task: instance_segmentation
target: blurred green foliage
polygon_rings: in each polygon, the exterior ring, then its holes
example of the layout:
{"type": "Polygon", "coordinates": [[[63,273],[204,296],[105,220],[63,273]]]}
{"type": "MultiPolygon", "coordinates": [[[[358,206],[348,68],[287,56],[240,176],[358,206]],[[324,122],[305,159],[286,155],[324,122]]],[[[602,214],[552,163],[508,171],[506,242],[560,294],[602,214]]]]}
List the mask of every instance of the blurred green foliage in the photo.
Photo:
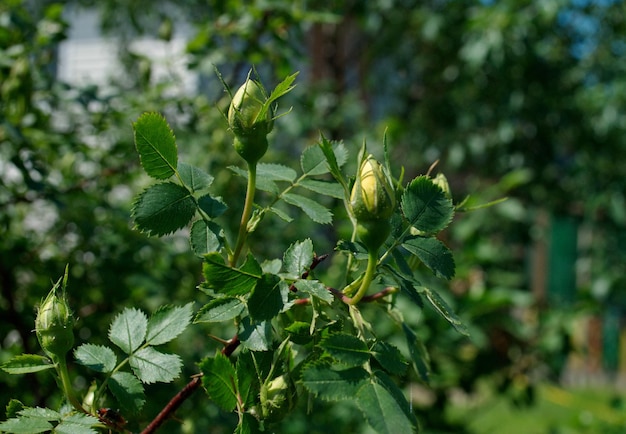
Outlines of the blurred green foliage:
{"type": "MultiPolygon", "coordinates": [[[[425,428],[461,432],[445,414],[451,390],[474,391],[479,381],[487,377],[515,402],[531,402],[535,376],[558,378],[569,343],[572,314],[540,310],[530,293],[529,246],[543,235],[535,222],[541,211],[572,216],[593,231],[594,241],[582,254],[594,264],[583,287],[584,300],[622,304],[626,197],[626,124],[624,120],[626,8],[623,2],[575,1],[416,1],[412,0],[308,2],[304,1],[73,1],[61,3],[6,0],[0,9],[0,360],[35,348],[34,309],[67,262],[71,264],[69,298],[78,309],[79,338],[95,343],[120,306],[136,306],[150,311],[160,304],[193,301],[200,278],[199,263],[179,236],[155,242],[129,227],[132,192],[147,184],[136,169],[130,122],[145,110],[166,113],[188,158],[214,176],[226,195],[241,195],[244,183],[216,170],[237,161],[224,130],[227,98],[213,70],[217,66],[227,83],[237,82],[253,64],[268,84],[301,69],[297,87],[284,103],[298,108],[279,121],[272,158],[290,162],[322,132],[330,139],[342,139],[355,153],[362,140],[378,138],[386,127],[394,158],[405,166],[408,178],[423,172],[437,159],[448,176],[456,202],[472,190],[485,192],[470,205],[509,195],[508,201],[490,210],[463,215],[446,240],[457,252],[457,277],[445,295],[472,328],[472,341],[456,335],[429,313],[416,311],[410,318],[432,355],[431,398],[419,413],[425,428]],[[67,12],[84,7],[98,9],[103,33],[116,37],[127,80],[83,86],[59,82],[55,76],[59,45],[68,35],[67,12]],[[198,93],[176,94],[177,78],[157,79],[148,56],[134,50],[129,42],[142,35],[166,42],[177,36],[187,36],[188,69],[200,76],[198,93]]],[[[359,432],[362,422],[357,412],[329,406],[288,422],[288,432],[359,432]]],[[[305,225],[297,227],[267,219],[256,242],[268,250],[267,256],[278,255],[298,235],[324,230],[331,250],[335,235],[331,229],[305,225]]],[[[21,378],[2,375],[1,407],[18,388],[30,405],[55,403],[54,386],[45,374],[21,378]]],[[[223,416],[208,402],[199,400],[181,408],[182,431],[197,432],[220,426],[223,416]]],[[[204,347],[206,329],[189,331],[185,346],[172,349],[192,361],[214,349],[204,347]]],[[[178,387],[170,386],[156,391],[145,416],[148,420],[178,387]]],[[[331,263],[326,272],[331,276],[338,267],[331,263]]],[[[186,376],[195,373],[195,366],[186,366],[186,376]]],[[[390,340],[398,332],[389,325],[390,340]]],[[[336,215],[345,213],[337,202],[336,215]]]]}

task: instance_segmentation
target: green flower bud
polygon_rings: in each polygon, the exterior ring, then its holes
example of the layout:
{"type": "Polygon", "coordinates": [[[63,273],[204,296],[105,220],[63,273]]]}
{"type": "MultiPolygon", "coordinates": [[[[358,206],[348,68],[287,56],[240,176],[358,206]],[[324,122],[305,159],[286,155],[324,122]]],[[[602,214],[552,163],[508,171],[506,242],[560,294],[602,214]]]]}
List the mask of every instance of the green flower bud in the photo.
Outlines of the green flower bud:
{"type": "Polygon", "coordinates": [[[396,203],[394,189],[388,177],[383,171],[382,166],[377,162],[371,154],[362,163],[351,193],[350,204],[354,217],[360,222],[388,219],[393,214],[396,203]]]}
{"type": "Polygon", "coordinates": [[[240,156],[249,163],[256,163],[266,152],[268,147],[267,136],[273,127],[273,109],[264,107],[267,97],[263,88],[259,83],[248,78],[245,83],[236,91],[231,102],[228,113],[228,119],[229,125],[235,135],[234,147],[240,156]]]}
{"type": "Polygon", "coordinates": [[[35,323],[35,331],[42,349],[51,357],[65,357],[66,353],[74,346],[74,334],[73,332],[74,320],[64,292],[67,275],[63,278],[63,290],[60,296],[57,292],[61,284],[61,279],[56,283],[39,307],[35,323]]]}
{"type": "Polygon", "coordinates": [[[432,180],[432,182],[436,185],[441,188],[447,198],[450,199],[452,198],[450,187],[447,179],[444,174],[440,173],[438,173],[432,180]]]}
{"type": "Polygon", "coordinates": [[[281,420],[295,407],[297,396],[294,384],[287,375],[282,375],[262,385],[260,393],[260,397],[262,413],[262,418],[269,422],[277,422],[281,420]]]}

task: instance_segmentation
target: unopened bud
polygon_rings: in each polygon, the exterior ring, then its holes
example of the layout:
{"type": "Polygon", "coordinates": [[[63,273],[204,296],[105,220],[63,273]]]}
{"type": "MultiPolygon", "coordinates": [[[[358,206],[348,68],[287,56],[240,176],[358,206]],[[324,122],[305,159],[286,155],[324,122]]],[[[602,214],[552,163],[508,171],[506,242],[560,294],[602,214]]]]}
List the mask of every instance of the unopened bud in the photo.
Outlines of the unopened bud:
{"type": "Polygon", "coordinates": [[[249,163],[256,163],[266,152],[268,147],[267,136],[273,127],[273,110],[265,105],[267,98],[265,91],[259,83],[248,78],[240,88],[235,92],[228,111],[228,123],[235,136],[234,147],[241,157],[249,163]]]}
{"type": "Polygon", "coordinates": [[[393,214],[396,205],[394,189],[379,162],[370,154],[362,163],[351,193],[350,203],[354,217],[360,222],[387,219],[393,214]]]}
{"type": "Polygon", "coordinates": [[[269,422],[276,422],[283,419],[295,406],[297,394],[293,383],[287,375],[282,375],[261,386],[260,396],[263,419],[269,422]]]}
{"type": "Polygon", "coordinates": [[[65,276],[56,283],[42,302],[39,308],[35,322],[35,331],[42,349],[51,357],[64,357],[74,344],[74,335],[73,331],[74,321],[71,310],[67,302],[65,295],[65,287],[67,279],[67,269],[65,276]],[[62,290],[58,293],[62,285],[62,290]]]}

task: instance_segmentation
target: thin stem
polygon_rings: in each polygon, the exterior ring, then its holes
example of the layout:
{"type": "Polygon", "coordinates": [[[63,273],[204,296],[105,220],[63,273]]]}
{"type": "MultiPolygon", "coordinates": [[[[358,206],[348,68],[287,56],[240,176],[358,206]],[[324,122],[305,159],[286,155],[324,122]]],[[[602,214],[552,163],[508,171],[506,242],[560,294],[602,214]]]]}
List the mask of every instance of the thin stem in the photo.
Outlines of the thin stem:
{"type": "Polygon", "coordinates": [[[247,227],[252,211],[256,186],[256,162],[254,163],[248,163],[248,181],[245,201],[240,224],[237,241],[232,257],[230,259],[230,265],[234,267],[238,260],[247,237],[248,231],[247,227]]]}
{"type": "Polygon", "coordinates": [[[378,263],[377,249],[371,249],[368,253],[368,258],[367,267],[364,275],[362,279],[361,284],[357,292],[347,304],[353,305],[357,304],[363,297],[366,293],[375,275],[377,263],[378,263]]]}
{"type": "Polygon", "coordinates": [[[67,367],[67,363],[64,356],[60,357],[56,357],[57,371],[66,397],[70,403],[75,409],[84,413],[88,413],[77,398],[74,392],[69,374],[67,367]]]}

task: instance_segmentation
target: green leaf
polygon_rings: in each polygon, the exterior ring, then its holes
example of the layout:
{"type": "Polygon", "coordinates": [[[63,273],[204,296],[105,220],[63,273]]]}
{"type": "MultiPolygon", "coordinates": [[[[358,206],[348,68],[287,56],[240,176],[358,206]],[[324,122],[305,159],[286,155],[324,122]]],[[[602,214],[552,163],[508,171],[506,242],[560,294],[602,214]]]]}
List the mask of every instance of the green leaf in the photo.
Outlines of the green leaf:
{"type": "Polygon", "coordinates": [[[283,181],[291,183],[296,179],[297,175],[296,171],[286,166],[278,164],[264,163],[259,163],[257,166],[257,182],[259,178],[264,178],[270,181],[283,181]]]}
{"type": "Polygon", "coordinates": [[[279,285],[280,280],[277,276],[269,274],[264,274],[254,288],[248,300],[248,311],[252,319],[256,321],[270,320],[282,310],[283,306],[283,300],[279,285]]]}
{"type": "Polygon", "coordinates": [[[162,306],[150,317],[147,328],[146,341],[148,345],[161,345],[174,339],[182,333],[191,321],[193,306],[191,302],[185,305],[177,307],[173,306],[162,306]]]}
{"type": "Polygon", "coordinates": [[[27,417],[18,417],[9,419],[0,423],[0,432],[19,434],[32,434],[48,432],[52,431],[53,425],[44,419],[27,417]]]}
{"type": "Polygon", "coordinates": [[[203,273],[206,280],[205,286],[219,292],[229,295],[244,295],[250,293],[261,277],[262,271],[259,265],[256,261],[253,256],[249,255],[246,261],[240,269],[233,268],[226,265],[222,257],[216,253],[211,253],[204,256],[203,273]]]}
{"type": "Polygon", "coordinates": [[[198,311],[194,320],[194,323],[212,323],[225,321],[233,319],[242,314],[245,309],[245,304],[240,299],[232,297],[224,297],[215,299],[206,304],[198,311]]]}
{"type": "Polygon", "coordinates": [[[330,304],[333,302],[334,298],[333,294],[330,292],[324,284],[317,280],[301,280],[303,279],[295,281],[295,286],[298,290],[302,291],[327,303],[330,304]]]}
{"type": "Polygon", "coordinates": [[[421,283],[413,276],[411,270],[399,270],[385,265],[384,268],[388,273],[392,275],[399,285],[402,292],[410,297],[411,300],[421,308],[424,306],[423,299],[416,288],[421,287],[421,283]]]}
{"type": "Polygon", "coordinates": [[[448,280],[455,276],[455,264],[453,256],[449,249],[443,243],[437,239],[432,237],[415,237],[407,240],[402,244],[404,248],[416,256],[438,277],[444,278],[448,280]]]}
{"type": "Polygon", "coordinates": [[[207,194],[202,196],[198,200],[198,206],[202,211],[206,213],[209,218],[214,219],[218,217],[224,213],[228,208],[228,207],[223,201],[221,197],[217,197],[215,198],[207,194]]]}
{"type": "Polygon", "coordinates": [[[335,182],[324,181],[306,178],[298,182],[298,185],[311,191],[321,194],[340,199],[344,199],[344,191],[343,187],[339,184],[335,182]]]}
{"type": "Polygon", "coordinates": [[[288,223],[292,222],[294,220],[287,213],[280,209],[275,207],[270,207],[269,210],[270,211],[276,215],[284,221],[288,223]]]}
{"type": "Polygon", "coordinates": [[[10,374],[21,374],[32,373],[41,371],[52,368],[55,366],[48,358],[40,355],[25,354],[15,356],[3,364],[1,366],[2,370],[10,374]]]}
{"type": "Polygon", "coordinates": [[[144,169],[149,176],[158,179],[167,179],[175,173],[178,158],[175,137],[166,120],[163,116],[157,113],[143,113],[133,125],[135,142],[136,148],[139,154],[141,163],[144,169]]]}
{"type": "Polygon", "coordinates": [[[162,236],[173,232],[187,225],[194,215],[197,209],[194,199],[186,188],[170,182],[166,182],[153,185],[144,190],[136,199],[132,209],[132,217],[134,218],[137,229],[149,235],[153,235],[162,236]]]}
{"type": "Polygon", "coordinates": [[[208,394],[211,399],[226,412],[230,412],[234,410],[237,404],[236,373],[234,367],[228,358],[220,353],[213,358],[206,358],[201,361],[199,366],[203,374],[202,383],[208,394]]]}
{"type": "Polygon", "coordinates": [[[404,214],[411,225],[417,229],[426,233],[435,233],[443,229],[451,222],[454,212],[454,207],[452,202],[438,186],[434,184],[430,178],[426,176],[420,176],[410,182],[403,193],[401,206],[404,214]]]}
{"type": "Polygon", "coordinates": [[[348,155],[347,151],[341,142],[338,143],[329,141],[322,135],[319,145],[326,159],[330,171],[332,175],[341,185],[341,195],[337,198],[343,198],[347,193],[348,183],[340,169],[340,167],[344,165],[347,160],[348,155]]]}
{"type": "Polygon", "coordinates": [[[243,413],[239,422],[233,434],[260,434],[261,432],[258,419],[249,413],[243,413]]]}
{"type": "Polygon", "coordinates": [[[201,257],[208,253],[218,252],[222,249],[224,237],[222,228],[218,225],[210,221],[198,220],[192,224],[190,235],[190,244],[195,254],[201,257]]]}
{"type": "Polygon", "coordinates": [[[303,173],[308,176],[321,175],[331,172],[329,166],[323,151],[319,146],[308,146],[302,154],[300,162],[303,173]]]}
{"type": "Polygon", "coordinates": [[[46,408],[37,407],[37,408],[26,407],[18,412],[18,416],[16,417],[0,423],[0,432],[22,434],[32,434],[52,431],[53,425],[49,422],[53,421],[57,421],[61,419],[60,413],[46,408]]]}
{"type": "Polygon", "coordinates": [[[138,348],[145,339],[148,321],[146,315],[140,310],[133,308],[126,308],[114,319],[109,331],[109,339],[127,354],[130,354],[138,348]]]}
{"type": "Polygon", "coordinates": [[[152,347],[146,347],[131,355],[129,359],[129,363],[135,374],[143,383],[166,382],[170,382],[179,376],[182,366],[182,361],[178,355],[160,353],[152,347]]]}
{"type": "Polygon", "coordinates": [[[5,413],[7,418],[12,418],[17,416],[19,412],[25,408],[24,404],[20,401],[16,399],[10,399],[9,403],[6,405],[6,409],[5,413]]]}
{"type": "MultiPolygon", "coordinates": [[[[271,193],[275,195],[279,194],[280,190],[277,184],[269,177],[259,177],[257,173],[256,185],[255,185],[257,190],[265,191],[271,193]]],[[[248,172],[240,168],[233,166],[229,166],[228,168],[235,173],[247,179],[248,177],[248,172]]]]}
{"type": "Polygon", "coordinates": [[[299,321],[295,321],[290,324],[283,329],[289,334],[290,341],[296,344],[303,345],[307,344],[311,341],[313,337],[310,331],[312,325],[308,322],[299,321]]]}
{"type": "Polygon", "coordinates": [[[283,262],[285,270],[290,278],[296,279],[301,277],[306,270],[311,266],[314,257],[313,246],[311,239],[304,239],[306,240],[296,242],[290,245],[288,249],[285,252],[283,258],[283,262]]]}
{"type": "Polygon", "coordinates": [[[436,292],[426,287],[417,288],[426,298],[440,315],[444,318],[460,333],[466,336],[469,336],[469,331],[465,325],[449,306],[445,300],[436,292]]]}
{"type": "Polygon", "coordinates": [[[244,347],[249,349],[252,351],[267,351],[270,349],[272,341],[272,331],[270,321],[254,322],[251,321],[250,317],[246,317],[242,319],[239,328],[239,337],[244,347]]]}
{"type": "Polygon", "coordinates": [[[108,387],[119,403],[119,407],[136,415],[143,407],[146,401],[144,389],[142,383],[132,374],[128,372],[118,371],[111,376],[108,383],[108,387]]]}
{"type": "Polygon", "coordinates": [[[389,373],[397,375],[404,375],[407,368],[407,363],[398,348],[386,342],[377,341],[372,348],[371,353],[378,363],[389,373]]]}
{"type": "Polygon", "coordinates": [[[332,214],[329,209],[310,199],[300,195],[291,193],[288,193],[281,196],[286,203],[299,207],[312,220],[321,224],[328,224],[332,222],[332,214]]]}
{"type": "Polygon", "coordinates": [[[201,169],[186,163],[178,163],[178,171],[183,182],[192,192],[199,191],[206,189],[211,185],[214,179],[213,177],[201,169]]]}
{"type": "Polygon", "coordinates": [[[430,358],[426,349],[422,341],[420,341],[414,332],[403,322],[402,326],[411,358],[412,364],[415,371],[423,382],[427,384],[429,383],[430,369],[430,358]]]}
{"type": "Polygon", "coordinates": [[[236,368],[237,386],[238,392],[245,407],[250,407],[255,405],[260,392],[260,384],[259,375],[257,372],[257,358],[251,351],[243,351],[237,359],[236,368]]]}
{"type": "Polygon", "coordinates": [[[402,409],[402,404],[397,402],[394,396],[383,385],[376,381],[366,381],[356,394],[356,403],[368,422],[377,433],[383,434],[414,433],[416,428],[402,409]]]}
{"type": "Polygon", "coordinates": [[[74,357],[78,363],[91,369],[97,372],[107,373],[113,371],[117,363],[117,359],[112,349],[108,347],[92,344],[83,344],[74,351],[74,357]]]}
{"type": "Polygon", "coordinates": [[[63,417],[59,424],[55,427],[54,432],[56,434],[95,434],[98,432],[92,427],[101,423],[96,417],[90,415],[78,413],[74,413],[63,417]]]}
{"type": "Polygon", "coordinates": [[[357,392],[369,378],[369,374],[362,367],[355,367],[343,370],[333,370],[328,366],[323,364],[317,365],[313,364],[304,368],[302,373],[301,380],[302,384],[309,392],[326,401],[336,401],[354,398],[357,392]]]}
{"type": "Polygon", "coordinates": [[[284,95],[291,91],[295,86],[292,85],[299,72],[290,75],[285,78],[282,82],[277,85],[271,93],[264,105],[268,106],[270,105],[279,98],[284,95]]]}
{"type": "Polygon", "coordinates": [[[341,362],[351,366],[359,366],[368,361],[371,355],[367,346],[366,343],[353,336],[345,334],[332,334],[325,338],[319,345],[334,358],[341,362]]]}

